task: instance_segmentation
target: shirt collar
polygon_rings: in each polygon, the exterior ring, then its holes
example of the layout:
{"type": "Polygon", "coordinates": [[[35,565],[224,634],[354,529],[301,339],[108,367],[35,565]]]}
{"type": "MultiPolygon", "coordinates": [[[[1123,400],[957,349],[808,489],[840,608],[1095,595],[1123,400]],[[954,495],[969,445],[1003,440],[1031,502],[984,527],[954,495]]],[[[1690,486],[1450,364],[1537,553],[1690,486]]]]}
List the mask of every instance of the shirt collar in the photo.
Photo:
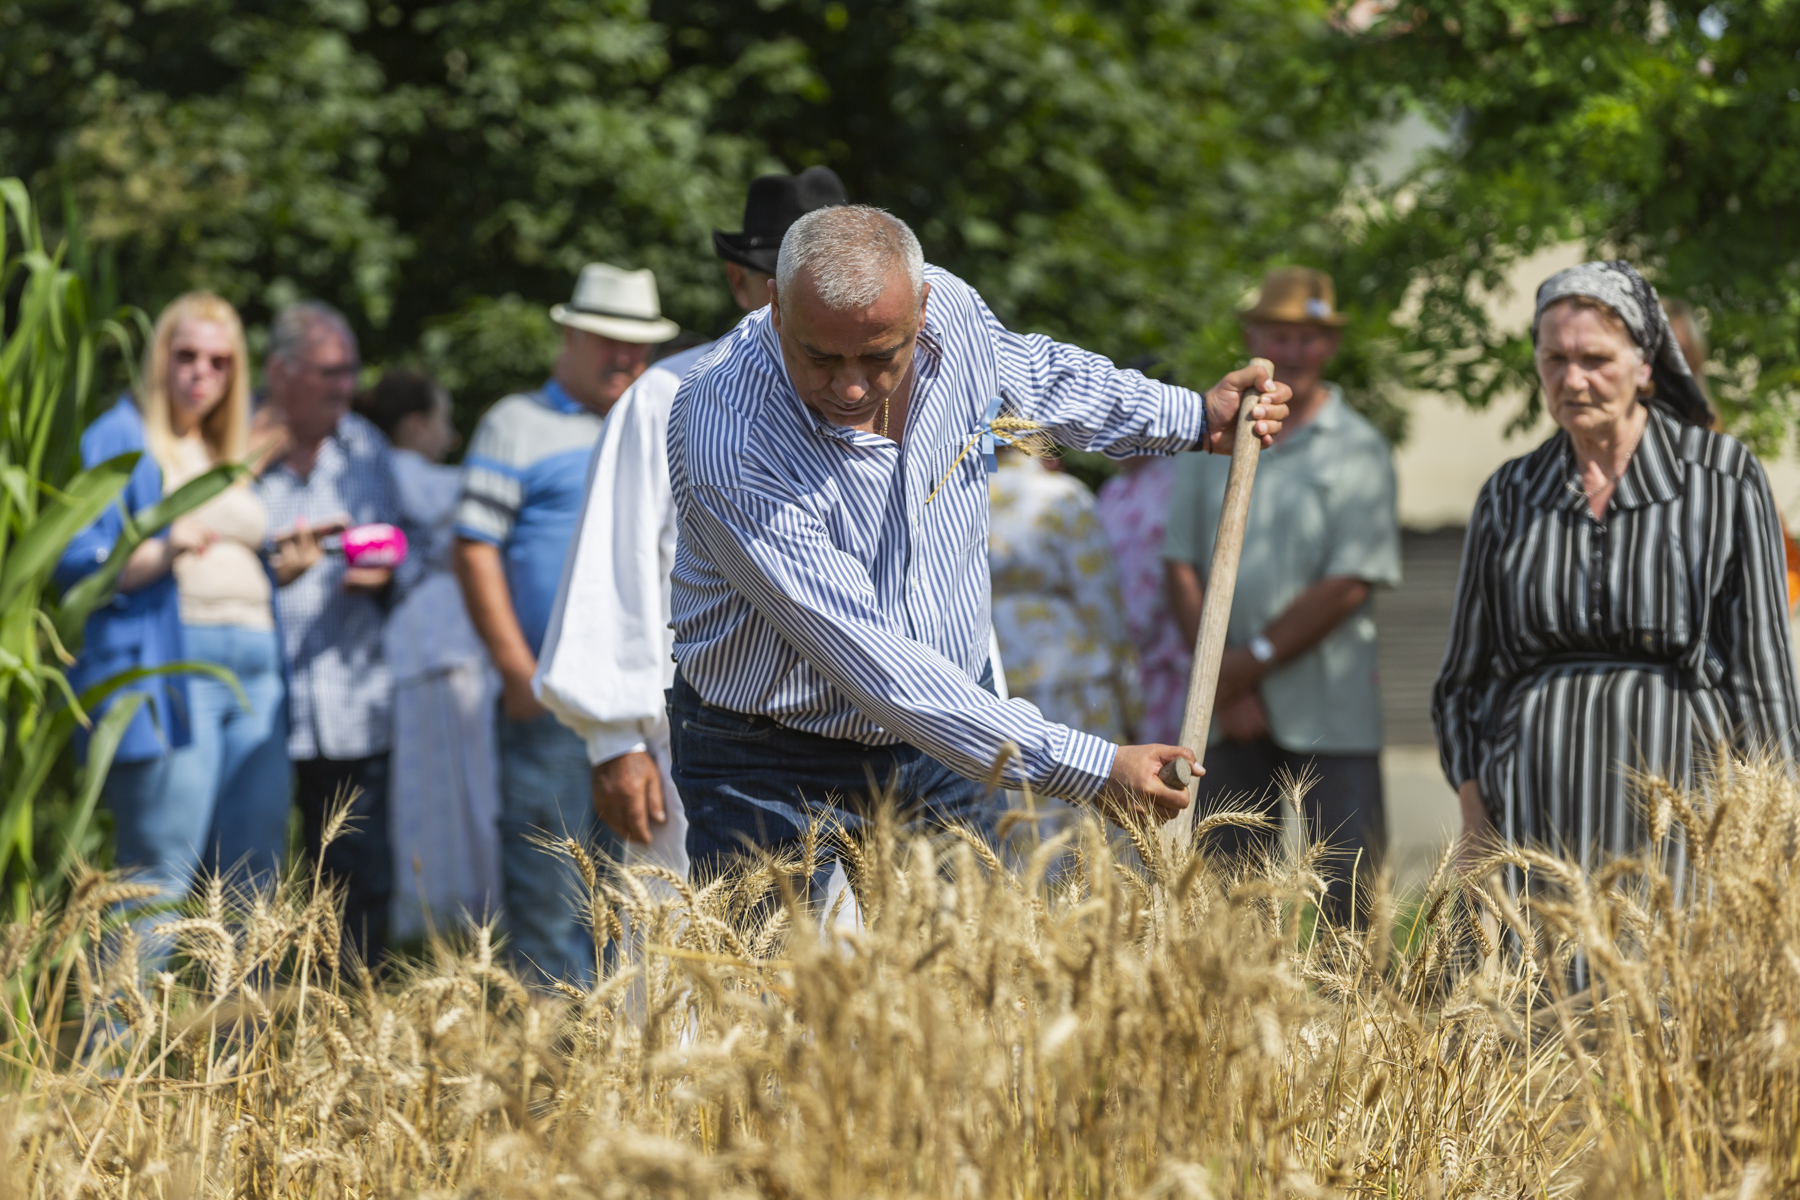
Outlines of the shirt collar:
{"type": "Polygon", "coordinates": [[[335,460],[345,451],[344,423],[352,414],[346,414],[321,441],[314,463],[313,472],[303,477],[287,461],[285,456],[277,459],[264,470],[262,477],[284,475],[302,485],[308,485],[312,479],[335,466],[335,460]]]}
{"type": "Polygon", "coordinates": [[[583,405],[569,394],[553,377],[546,382],[540,390],[540,395],[547,407],[564,414],[577,414],[588,411],[583,405]]]}
{"type": "MultiPolygon", "coordinates": [[[[1675,500],[1680,496],[1680,431],[1675,420],[1651,404],[1642,437],[1616,487],[1610,505],[1619,509],[1632,509],[1675,500]]],[[[1566,431],[1559,431],[1548,445],[1554,448],[1536,465],[1525,481],[1525,499],[1536,507],[1552,510],[1577,506],[1586,502],[1578,479],[1572,445],[1566,431]]]]}
{"type": "Polygon", "coordinates": [[[1302,445],[1316,434],[1330,434],[1342,428],[1346,420],[1348,408],[1339,385],[1327,382],[1328,398],[1311,420],[1276,443],[1272,449],[1276,451],[1288,451],[1302,445]]]}
{"type": "Polygon", "coordinates": [[[1650,405],[1644,433],[1621,478],[1612,500],[1613,505],[1624,510],[1673,501],[1680,495],[1679,441],[1682,434],[1675,419],[1664,414],[1654,405],[1650,405]]]}

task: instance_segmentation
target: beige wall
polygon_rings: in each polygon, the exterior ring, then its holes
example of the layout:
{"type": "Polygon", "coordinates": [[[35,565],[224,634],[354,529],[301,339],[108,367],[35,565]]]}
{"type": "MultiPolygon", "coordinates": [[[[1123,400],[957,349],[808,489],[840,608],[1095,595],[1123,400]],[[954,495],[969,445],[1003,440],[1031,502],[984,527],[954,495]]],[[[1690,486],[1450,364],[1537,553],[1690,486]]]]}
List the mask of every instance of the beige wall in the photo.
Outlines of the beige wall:
{"type": "MultiPolygon", "coordinates": [[[[1401,398],[1412,416],[1408,440],[1395,455],[1402,526],[1421,530],[1466,525],[1481,485],[1503,462],[1531,451],[1554,431],[1554,425],[1544,416],[1529,430],[1509,437],[1504,432],[1522,406],[1521,398],[1503,399],[1486,411],[1474,411],[1455,397],[1434,393],[1414,393],[1401,398]]],[[[1581,260],[1581,247],[1567,244],[1542,253],[1521,264],[1509,277],[1509,291],[1489,298],[1489,313],[1501,329],[1523,332],[1528,328],[1536,286],[1547,276],[1581,260]]],[[[1765,460],[1775,498],[1790,530],[1800,528],[1800,461],[1790,449],[1780,460],[1765,460]]]]}

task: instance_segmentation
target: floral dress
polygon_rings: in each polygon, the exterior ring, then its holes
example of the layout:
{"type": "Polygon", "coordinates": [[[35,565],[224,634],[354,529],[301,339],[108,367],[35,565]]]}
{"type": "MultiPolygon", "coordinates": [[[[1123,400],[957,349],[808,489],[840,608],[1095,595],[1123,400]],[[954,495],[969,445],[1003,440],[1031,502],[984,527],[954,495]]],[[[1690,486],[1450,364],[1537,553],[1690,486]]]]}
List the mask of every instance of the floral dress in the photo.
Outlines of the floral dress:
{"type": "Polygon", "coordinates": [[[1154,458],[1109,480],[1098,492],[1098,517],[1112,547],[1120,579],[1127,630],[1136,651],[1142,685],[1144,713],[1137,735],[1146,743],[1176,744],[1179,738],[1192,654],[1169,605],[1162,551],[1176,469],[1174,458],[1154,458]]]}
{"type": "Polygon", "coordinates": [[[1094,496],[1077,479],[1046,469],[1037,461],[1009,451],[990,480],[991,520],[989,551],[993,593],[993,620],[1011,696],[1031,700],[1047,718],[1120,743],[1135,740],[1141,705],[1136,665],[1112,551],[1096,511],[1094,496]]]}

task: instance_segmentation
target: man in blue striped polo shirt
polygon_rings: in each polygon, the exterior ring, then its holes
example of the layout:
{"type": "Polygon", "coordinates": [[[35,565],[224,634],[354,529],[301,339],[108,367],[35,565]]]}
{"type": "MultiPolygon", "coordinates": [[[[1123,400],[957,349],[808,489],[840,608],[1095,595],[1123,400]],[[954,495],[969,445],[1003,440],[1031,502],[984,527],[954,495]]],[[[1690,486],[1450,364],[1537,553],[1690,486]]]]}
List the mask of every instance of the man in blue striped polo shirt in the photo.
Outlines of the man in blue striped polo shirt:
{"type": "Polygon", "coordinates": [[[590,804],[587,754],[584,740],[558,723],[533,695],[532,678],[583,503],[589,460],[607,413],[645,369],[650,345],[671,339],[679,327],[661,317],[653,273],[592,264],[583,270],[571,304],[554,306],[550,314],[563,328],[562,346],[551,378],[537,391],[506,397],[485,414],[469,444],[456,523],[455,567],[471,617],[502,679],[498,743],[501,791],[500,837],[504,900],[513,956],[552,979],[585,980],[595,968],[591,939],[579,920],[578,880],[534,842],[540,836],[589,838],[597,833],[590,804]]]}
{"type": "Polygon", "coordinates": [[[1230,451],[1241,394],[1256,395],[1255,432],[1268,445],[1285,417],[1289,391],[1254,368],[1232,373],[1205,395],[1156,382],[1071,346],[1006,331],[968,284],[924,263],[918,241],[903,222],[877,209],[843,205],[802,216],[783,238],[771,308],[747,317],[682,384],[670,418],[670,462],[680,528],[671,595],[678,671],[671,695],[673,776],[689,813],[688,851],[698,878],[749,846],[791,846],[808,820],[822,811],[854,828],[872,777],[905,810],[929,820],[985,823],[984,781],[1009,743],[1019,751],[1001,773],[1007,787],[1171,815],[1187,797],[1156,779],[1166,761],[1192,753],[1172,746],[1118,746],[1047,720],[1026,700],[999,701],[990,686],[987,456],[971,446],[1001,400],[1005,411],[1033,420],[1059,442],[1122,457],[1197,449],[1230,451]]]}

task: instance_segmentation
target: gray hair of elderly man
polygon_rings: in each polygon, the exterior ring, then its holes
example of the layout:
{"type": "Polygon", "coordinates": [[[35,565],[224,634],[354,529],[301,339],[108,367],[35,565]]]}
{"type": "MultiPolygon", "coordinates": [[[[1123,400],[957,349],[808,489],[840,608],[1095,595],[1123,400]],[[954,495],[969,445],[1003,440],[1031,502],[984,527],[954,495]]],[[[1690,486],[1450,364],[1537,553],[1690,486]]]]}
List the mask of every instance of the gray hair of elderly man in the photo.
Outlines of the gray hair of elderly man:
{"type": "Polygon", "coordinates": [[[776,276],[778,294],[783,295],[804,274],[821,301],[833,312],[869,308],[881,296],[896,267],[903,268],[909,280],[915,302],[923,297],[924,263],[919,241],[905,222],[881,209],[869,206],[843,205],[817,209],[800,217],[786,232],[779,251],[776,276]]]}
{"type": "Polygon", "coordinates": [[[281,359],[290,364],[300,362],[305,351],[325,328],[339,333],[353,354],[358,350],[357,339],[347,320],[341,312],[327,303],[309,300],[288,304],[278,311],[271,327],[268,357],[281,359]]]}

